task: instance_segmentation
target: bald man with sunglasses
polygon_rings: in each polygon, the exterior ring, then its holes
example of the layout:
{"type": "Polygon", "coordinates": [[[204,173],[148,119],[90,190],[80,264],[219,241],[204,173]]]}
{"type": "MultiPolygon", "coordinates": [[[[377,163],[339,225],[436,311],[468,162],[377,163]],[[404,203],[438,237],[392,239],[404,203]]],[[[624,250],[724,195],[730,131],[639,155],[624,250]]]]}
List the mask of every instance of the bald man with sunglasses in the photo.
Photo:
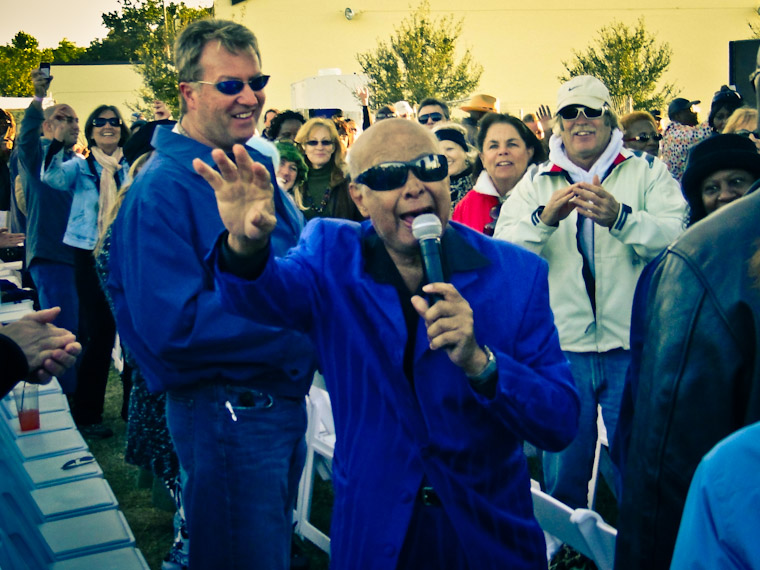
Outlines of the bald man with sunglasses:
{"type": "Polygon", "coordinates": [[[362,223],[324,219],[311,220],[298,246],[283,258],[272,257],[271,232],[276,226],[270,174],[236,145],[233,160],[219,149],[212,154],[219,171],[198,159],[193,164],[214,189],[226,229],[209,258],[225,307],[257,322],[294,328],[308,334],[319,349],[320,362],[331,397],[337,434],[334,461],[335,500],[331,532],[331,566],[337,570],[407,568],[547,568],[543,533],[534,518],[523,441],[559,451],[574,437],[579,403],[549,310],[546,264],[530,252],[485,237],[461,225],[449,223],[450,199],[447,162],[433,133],[416,122],[390,119],[375,124],[350,148],[351,197],[367,220],[362,223]],[[441,223],[445,282],[427,283],[418,243],[411,230],[415,219],[425,213],[441,223]]]}
{"type": "MultiPolygon", "coordinates": [[[[187,25],[174,46],[183,114],[177,126],[158,126],[151,142],[156,150],[131,187],[113,227],[108,288],[113,299],[118,330],[152,392],[166,392],[166,419],[183,472],[182,499],[190,536],[189,561],[190,569],[288,569],[291,557],[292,513],[305,455],[305,399],[315,367],[314,349],[306,336],[291,330],[259,325],[224,310],[213,291],[213,280],[203,261],[223,227],[212,188],[193,170],[193,160],[213,165],[211,151],[228,152],[251,138],[264,104],[268,77],[262,73],[257,40],[250,30],[234,22],[207,19],[187,25]]],[[[305,221],[295,206],[279,188],[274,188],[272,214],[277,223],[271,239],[272,251],[282,255],[295,244],[305,221]]],[[[251,157],[274,179],[273,163],[266,155],[247,147],[251,157]]]]}
{"type": "MultiPolygon", "coordinates": [[[[563,351],[569,360],[582,403],[578,437],[564,452],[543,454],[544,477],[547,489],[553,496],[573,508],[586,507],[597,436],[597,405],[601,405],[604,423],[609,434],[616,430],[625,375],[630,361],[630,323],[634,289],[643,267],[684,230],[686,205],[677,182],[670,175],[664,163],[651,155],[638,156],[623,146],[623,136],[607,87],[596,77],[578,76],[563,84],[558,91],[557,114],[548,162],[531,167],[513,190],[502,208],[493,236],[525,247],[548,260],[551,302],[563,351]]],[[[619,491],[619,477],[607,482],[619,491]]]]}

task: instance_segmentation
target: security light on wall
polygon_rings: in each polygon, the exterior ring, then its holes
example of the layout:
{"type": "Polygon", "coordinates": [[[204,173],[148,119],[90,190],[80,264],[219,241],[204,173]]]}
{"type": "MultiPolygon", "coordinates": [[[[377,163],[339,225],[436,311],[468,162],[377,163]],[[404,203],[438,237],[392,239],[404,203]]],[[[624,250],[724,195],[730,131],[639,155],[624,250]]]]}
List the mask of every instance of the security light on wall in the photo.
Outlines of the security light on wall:
{"type": "Polygon", "coordinates": [[[345,9],[344,14],[345,18],[349,21],[353,20],[354,18],[355,17],[361,13],[361,11],[357,10],[353,10],[352,8],[348,7],[346,8],[345,9]]]}

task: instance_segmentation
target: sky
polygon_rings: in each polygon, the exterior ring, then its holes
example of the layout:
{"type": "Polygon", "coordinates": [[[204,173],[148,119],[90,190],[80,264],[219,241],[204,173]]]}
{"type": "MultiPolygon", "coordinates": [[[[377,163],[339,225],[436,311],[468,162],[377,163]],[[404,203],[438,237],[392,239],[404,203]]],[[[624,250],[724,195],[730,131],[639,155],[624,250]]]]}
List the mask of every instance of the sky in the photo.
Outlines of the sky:
{"type": "MultiPolygon", "coordinates": [[[[9,44],[18,31],[23,31],[38,39],[41,48],[56,48],[60,40],[66,38],[81,47],[88,47],[93,39],[103,38],[108,30],[102,25],[102,13],[119,10],[119,0],[67,0],[63,3],[59,0],[20,0],[10,9],[6,6],[0,18],[0,45],[9,44]]],[[[183,0],[188,7],[211,6],[213,0],[183,0]]]]}

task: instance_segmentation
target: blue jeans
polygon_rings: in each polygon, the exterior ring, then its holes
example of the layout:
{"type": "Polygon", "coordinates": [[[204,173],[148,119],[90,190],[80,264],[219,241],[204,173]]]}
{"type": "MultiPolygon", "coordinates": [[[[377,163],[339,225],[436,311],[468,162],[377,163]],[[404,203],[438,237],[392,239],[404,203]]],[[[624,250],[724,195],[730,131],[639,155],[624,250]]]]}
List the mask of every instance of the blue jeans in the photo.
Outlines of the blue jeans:
{"type": "MultiPolygon", "coordinates": [[[[630,352],[621,348],[603,353],[585,353],[563,352],[570,363],[571,370],[581,401],[578,435],[564,451],[556,453],[543,452],[543,464],[545,487],[549,494],[573,508],[586,508],[588,503],[588,484],[591,478],[597,434],[597,404],[602,405],[602,415],[609,438],[615,433],[618,419],[626,372],[630,362],[630,352]]],[[[619,478],[615,477],[610,485],[617,485],[619,478]]]]}
{"type": "Polygon", "coordinates": [[[285,570],[289,569],[293,510],[305,457],[306,410],[304,400],[273,397],[243,386],[206,383],[168,392],[166,404],[167,423],[186,479],[183,483],[183,499],[190,540],[190,568],[195,570],[212,568],[285,570]]]}
{"type": "MultiPolygon", "coordinates": [[[[78,335],[79,303],[76,286],[74,265],[37,258],[33,260],[28,269],[36,288],[41,309],[45,309],[60,306],[61,312],[54,324],[78,335]]],[[[77,376],[76,367],[72,367],[58,379],[64,393],[73,394],[77,384],[77,376]]]]}

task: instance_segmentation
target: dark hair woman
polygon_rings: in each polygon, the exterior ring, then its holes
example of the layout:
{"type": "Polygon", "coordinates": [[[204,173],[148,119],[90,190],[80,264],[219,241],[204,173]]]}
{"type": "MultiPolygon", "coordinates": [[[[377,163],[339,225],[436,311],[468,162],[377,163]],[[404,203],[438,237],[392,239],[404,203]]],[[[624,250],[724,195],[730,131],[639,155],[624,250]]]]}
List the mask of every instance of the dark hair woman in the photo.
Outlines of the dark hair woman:
{"type": "Polygon", "coordinates": [[[488,235],[492,235],[501,205],[508,194],[522,177],[527,169],[528,165],[543,162],[546,158],[546,153],[539,139],[519,118],[506,114],[488,113],[480,120],[477,141],[479,154],[474,173],[477,178],[474,186],[457,205],[452,215],[452,220],[462,223],[488,235]]]}
{"type": "Polygon", "coordinates": [[[102,438],[112,436],[112,431],[102,425],[103,404],[115,335],[115,324],[109,307],[99,283],[92,254],[100,235],[105,228],[107,216],[116,200],[117,192],[128,176],[128,164],[121,149],[131,134],[116,106],[101,105],[90,114],[85,125],[85,136],[91,152],[86,159],[78,157],[63,162],[64,149],[63,138],[56,129],[54,141],[49,145],[42,180],[58,190],[73,192],[72,205],[63,242],[74,248],[76,286],[80,305],[79,336],[83,346],[72,413],[83,435],[102,438]]]}

